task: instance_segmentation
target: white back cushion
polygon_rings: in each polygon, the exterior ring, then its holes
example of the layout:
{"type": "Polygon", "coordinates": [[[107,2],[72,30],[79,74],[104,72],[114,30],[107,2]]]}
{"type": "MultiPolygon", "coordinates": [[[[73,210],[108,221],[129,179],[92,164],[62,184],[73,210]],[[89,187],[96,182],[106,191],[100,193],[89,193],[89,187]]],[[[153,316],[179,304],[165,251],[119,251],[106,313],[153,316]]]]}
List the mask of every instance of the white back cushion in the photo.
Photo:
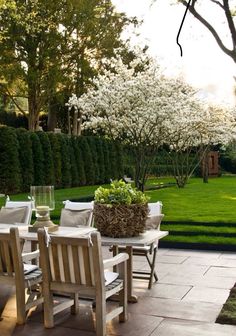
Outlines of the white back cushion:
{"type": "Polygon", "coordinates": [[[31,221],[33,205],[32,201],[6,201],[5,208],[20,208],[25,207],[26,209],[24,218],[23,222],[27,225],[29,225],[31,221]]]}
{"type": "Polygon", "coordinates": [[[149,212],[148,217],[150,217],[160,215],[162,214],[162,202],[158,201],[159,202],[152,203],[148,203],[149,212]]]}
{"type": "Polygon", "coordinates": [[[65,205],[64,209],[67,210],[71,210],[71,212],[67,211],[62,211],[61,217],[60,224],[64,226],[84,225],[88,226],[92,226],[93,216],[94,201],[88,202],[72,202],[68,200],[63,202],[65,205]],[[77,224],[71,225],[72,222],[77,223],[79,224],[77,224]],[[90,212],[89,214],[89,218],[87,219],[88,214],[88,210],[90,212]],[[76,211],[78,211],[78,215],[75,214],[76,211]],[[83,215],[85,217],[82,219],[83,215]],[[86,224],[83,222],[86,221],[86,224]]]}

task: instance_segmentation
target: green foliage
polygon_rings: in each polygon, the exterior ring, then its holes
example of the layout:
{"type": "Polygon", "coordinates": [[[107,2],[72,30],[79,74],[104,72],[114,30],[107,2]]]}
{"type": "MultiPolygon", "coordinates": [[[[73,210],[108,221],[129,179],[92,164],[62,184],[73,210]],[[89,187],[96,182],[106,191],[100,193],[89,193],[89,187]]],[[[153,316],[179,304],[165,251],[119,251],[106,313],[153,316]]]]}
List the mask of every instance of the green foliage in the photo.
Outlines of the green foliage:
{"type": "Polygon", "coordinates": [[[94,167],[94,163],[92,155],[91,150],[88,143],[87,137],[81,137],[78,139],[79,143],[80,149],[82,153],[82,157],[85,164],[86,163],[85,175],[86,179],[86,185],[93,185],[95,181],[95,174],[94,167]]]}
{"type": "Polygon", "coordinates": [[[44,185],[44,165],[43,163],[44,157],[41,143],[39,139],[38,134],[33,132],[29,132],[32,144],[32,148],[33,166],[34,172],[33,177],[34,175],[33,185],[40,186],[40,185],[44,185]]]}
{"type": "Polygon", "coordinates": [[[119,176],[118,175],[117,157],[117,156],[115,144],[113,141],[109,141],[107,144],[107,146],[109,154],[110,172],[111,172],[110,177],[110,178],[114,179],[118,179],[119,176]]]}
{"type": "Polygon", "coordinates": [[[14,112],[0,111],[0,124],[15,128],[22,127],[26,129],[27,129],[28,125],[27,119],[24,115],[18,114],[17,114],[14,112]]]}
{"type": "Polygon", "coordinates": [[[71,186],[78,186],[79,184],[79,179],[78,175],[77,164],[75,154],[73,143],[74,141],[73,137],[72,137],[68,139],[69,141],[69,151],[70,155],[71,171],[71,186]]]}
{"type": "Polygon", "coordinates": [[[44,132],[37,132],[42,148],[43,153],[43,157],[44,177],[44,181],[45,185],[54,185],[54,169],[52,152],[51,145],[49,139],[48,134],[44,132]]]}
{"type": "Polygon", "coordinates": [[[116,159],[115,157],[117,172],[116,170],[117,175],[116,178],[122,178],[124,175],[124,163],[122,151],[122,145],[117,142],[115,142],[113,146],[114,146],[114,150],[116,154],[116,159]]]}
{"type": "Polygon", "coordinates": [[[98,138],[93,136],[89,136],[88,138],[87,136],[88,143],[90,147],[93,160],[94,169],[94,173],[95,177],[94,182],[96,184],[98,184],[100,179],[100,169],[98,161],[98,155],[97,150],[96,143],[98,139],[98,138]]]}
{"type": "Polygon", "coordinates": [[[97,203],[108,204],[124,204],[128,205],[133,204],[145,204],[148,202],[149,198],[143,192],[139,191],[131,186],[131,184],[127,184],[121,180],[116,180],[112,182],[111,181],[110,188],[99,187],[95,192],[95,202],[97,203]]]}
{"type": "Polygon", "coordinates": [[[95,138],[97,139],[96,142],[97,160],[97,161],[99,168],[99,176],[98,183],[104,183],[105,179],[105,168],[104,157],[103,146],[103,142],[104,140],[100,138],[95,138]]]}
{"type": "Polygon", "coordinates": [[[69,140],[67,136],[63,134],[61,134],[60,139],[61,156],[62,172],[62,186],[66,188],[71,186],[71,170],[70,155],[69,144],[69,140]]]}
{"type": "Polygon", "coordinates": [[[62,169],[61,154],[60,137],[61,135],[60,134],[48,133],[48,137],[50,142],[52,151],[52,155],[54,171],[54,176],[55,186],[56,188],[61,187],[62,181],[62,169]]]}
{"type": "Polygon", "coordinates": [[[85,164],[83,160],[82,155],[79,144],[79,141],[77,137],[73,137],[72,139],[74,152],[75,154],[75,159],[77,168],[78,176],[78,185],[82,186],[86,184],[85,169],[85,164]]]}
{"type": "Polygon", "coordinates": [[[18,139],[19,145],[19,156],[21,171],[22,183],[21,190],[24,191],[29,191],[30,187],[33,183],[34,179],[34,170],[33,161],[32,144],[30,136],[30,133],[24,129],[20,128],[16,130],[16,134],[18,139]]]}
{"type": "Polygon", "coordinates": [[[108,142],[109,141],[104,141],[103,143],[103,147],[104,163],[105,170],[104,175],[104,179],[105,183],[109,183],[111,178],[112,172],[111,173],[110,156],[108,142]]]}
{"type": "Polygon", "coordinates": [[[137,20],[127,18],[125,14],[116,12],[111,0],[86,0],[82,1],[66,0],[52,2],[47,0],[36,1],[32,0],[25,1],[21,0],[10,0],[0,5],[0,48],[1,52],[0,65],[0,77],[6,79],[2,88],[13,100],[14,96],[28,97],[29,117],[29,130],[35,130],[40,111],[43,109],[53,114],[60,110],[68,93],[73,91],[79,96],[86,90],[86,86],[91,83],[91,79],[97,72],[103,59],[112,57],[118,48],[125,49],[125,44],[121,38],[122,31],[129,24],[137,24],[137,20]],[[13,88],[17,82],[17,95],[13,88]],[[63,30],[57,28],[63,25],[63,30]]]}
{"type": "Polygon", "coordinates": [[[21,179],[19,157],[18,151],[19,145],[14,129],[5,127],[0,127],[0,189],[2,193],[17,193],[20,189],[21,183],[21,179]]]}

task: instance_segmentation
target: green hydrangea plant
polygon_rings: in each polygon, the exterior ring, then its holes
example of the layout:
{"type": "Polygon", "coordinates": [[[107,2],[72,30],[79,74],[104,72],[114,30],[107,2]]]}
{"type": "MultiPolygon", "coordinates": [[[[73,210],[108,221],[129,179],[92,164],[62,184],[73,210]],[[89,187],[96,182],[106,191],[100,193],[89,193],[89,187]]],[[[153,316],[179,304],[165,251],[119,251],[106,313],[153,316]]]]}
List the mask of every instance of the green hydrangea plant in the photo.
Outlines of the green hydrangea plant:
{"type": "Polygon", "coordinates": [[[131,186],[132,185],[121,180],[116,180],[112,182],[111,181],[110,188],[99,187],[95,192],[95,203],[106,204],[111,204],[109,205],[117,204],[115,205],[122,204],[128,205],[133,204],[146,204],[150,198],[147,196],[142,192],[131,186]]]}

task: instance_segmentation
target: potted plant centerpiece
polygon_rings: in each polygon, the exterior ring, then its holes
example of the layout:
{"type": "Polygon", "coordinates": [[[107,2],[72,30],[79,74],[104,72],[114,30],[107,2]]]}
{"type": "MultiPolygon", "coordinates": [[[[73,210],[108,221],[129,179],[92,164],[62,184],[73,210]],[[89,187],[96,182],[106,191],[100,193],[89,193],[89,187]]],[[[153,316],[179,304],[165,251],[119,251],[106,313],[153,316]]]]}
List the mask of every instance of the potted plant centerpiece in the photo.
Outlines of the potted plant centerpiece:
{"type": "Polygon", "coordinates": [[[116,238],[137,236],[145,230],[145,223],[148,213],[148,197],[142,192],[131,186],[131,184],[120,181],[112,181],[109,188],[99,187],[95,192],[94,217],[94,221],[95,225],[102,235],[116,238]]]}

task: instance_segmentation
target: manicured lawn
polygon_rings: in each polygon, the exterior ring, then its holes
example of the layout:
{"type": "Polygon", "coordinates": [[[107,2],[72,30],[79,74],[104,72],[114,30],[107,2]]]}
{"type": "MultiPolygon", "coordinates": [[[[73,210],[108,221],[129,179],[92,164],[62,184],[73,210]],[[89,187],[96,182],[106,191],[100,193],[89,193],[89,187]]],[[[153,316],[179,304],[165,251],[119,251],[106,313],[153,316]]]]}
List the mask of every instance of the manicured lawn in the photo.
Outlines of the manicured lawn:
{"type": "MultiPolygon", "coordinates": [[[[150,197],[151,202],[159,200],[163,202],[163,212],[165,216],[161,226],[161,230],[168,230],[170,234],[163,240],[170,243],[177,242],[207,244],[216,244],[236,246],[236,177],[222,177],[218,178],[211,178],[207,184],[203,183],[201,178],[192,178],[184,189],[180,189],[173,185],[174,180],[170,178],[149,179],[147,187],[152,187],[170,185],[169,187],[145,191],[150,197]]],[[[83,187],[55,190],[56,209],[51,213],[51,217],[55,224],[59,222],[61,208],[63,207],[63,201],[68,199],[73,200],[88,196],[92,196],[98,186],[87,186],[83,187]]],[[[27,200],[28,193],[10,196],[12,200],[27,200]]],[[[0,205],[4,204],[6,198],[0,198],[0,205]]]]}
{"type": "MultiPolygon", "coordinates": [[[[184,189],[180,189],[176,186],[174,186],[157,190],[148,191],[147,193],[151,198],[152,201],[162,200],[163,204],[163,211],[165,214],[165,221],[181,221],[192,222],[190,221],[199,222],[209,222],[236,223],[236,177],[230,177],[211,178],[207,184],[203,183],[201,178],[192,178],[184,189]]],[[[169,182],[171,180],[165,180],[169,182]]]]}

